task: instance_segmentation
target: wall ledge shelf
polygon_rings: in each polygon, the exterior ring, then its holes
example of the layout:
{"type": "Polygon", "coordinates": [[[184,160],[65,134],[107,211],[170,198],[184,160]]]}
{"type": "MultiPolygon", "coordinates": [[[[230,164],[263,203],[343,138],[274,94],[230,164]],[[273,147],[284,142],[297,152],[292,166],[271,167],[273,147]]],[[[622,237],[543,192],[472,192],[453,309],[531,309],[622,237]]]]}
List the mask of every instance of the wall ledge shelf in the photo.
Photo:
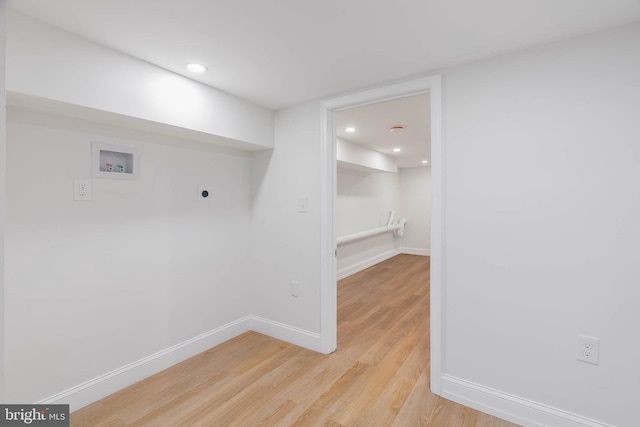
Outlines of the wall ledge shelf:
{"type": "Polygon", "coordinates": [[[30,95],[14,91],[7,91],[7,107],[32,112],[85,121],[163,136],[203,143],[245,151],[252,151],[269,150],[274,148],[209,133],[168,124],[79,105],[30,95]]]}
{"type": "Polygon", "coordinates": [[[338,168],[354,170],[359,172],[368,173],[376,173],[381,172],[394,173],[398,172],[397,162],[396,158],[346,140],[340,138],[336,138],[336,158],[338,168]]]}
{"type": "Polygon", "coordinates": [[[364,173],[366,174],[371,173],[397,173],[392,171],[381,169],[360,164],[341,160],[337,160],[337,168],[347,170],[364,173]]]}

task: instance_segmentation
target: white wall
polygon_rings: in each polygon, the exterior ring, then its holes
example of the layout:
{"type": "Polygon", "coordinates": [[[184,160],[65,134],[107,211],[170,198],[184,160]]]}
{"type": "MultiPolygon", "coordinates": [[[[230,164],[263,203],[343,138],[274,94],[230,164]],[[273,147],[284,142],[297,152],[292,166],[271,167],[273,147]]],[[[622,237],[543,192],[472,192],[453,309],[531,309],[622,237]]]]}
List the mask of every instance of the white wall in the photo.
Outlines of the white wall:
{"type": "Polygon", "coordinates": [[[320,349],[319,333],[320,329],[320,199],[320,148],[319,103],[315,102],[278,111],[275,120],[275,149],[271,152],[252,152],[252,170],[251,279],[251,294],[253,298],[253,313],[258,316],[293,327],[288,329],[291,334],[284,336],[270,330],[260,330],[289,340],[320,349]],[[308,197],[308,213],[298,213],[298,197],[308,197]],[[290,284],[292,280],[300,283],[300,297],[293,297],[290,293],[290,284]],[[306,337],[310,338],[309,342],[300,341],[306,337]]]}
{"type": "Polygon", "coordinates": [[[399,178],[400,212],[408,221],[404,234],[401,240],[401,248],[402,252],[423,255],[430,255],[431,227],[431,167],[416,167],[414,168],[399,168],[399,178]]]}
{"type": "Polygon", "coordinates": [[[90,123],[12,110],[8,130],[6,265],[6,402],[35,402],[236,320],[249,313],[248,282],[251,200],[251,154],[178,140],[157,142],[157,137],[124,131],[100,132],[90,123]],[[135,181],[93,179],[93,201],[73,202],[73,179],[90,178],[91,141],[138,147],[140,155],[140,179],[135,181]],[[210,184],[211,201],[197,200],[197,185],[210,184]]]}
{"type": "Polygon", "coordinates": [[[409,221],[403,238],[397,238],[390,232],[343,245],[338,248],[337,271],[340,279],[400,253],[408,253],[427,256],[430,252],[431,178],[430,168],[423,167],[415,168],[400,168],[397,173],[374,173],[347,169],[339,167],[337,173],[337,191],[335,207],[335,224],[337,235],[341,236],[386,225],[390,208],[396,212],[395,223],[404,217],[409,221]]]}
{"type": "Polygon", "coordinates": [[[10,129],[8,246],[6,258],[7,347],[7,399],[11,401],[46,401],[50,403],[71,403],[75,409],[253,327],[249,289],[251,190],[251,155],[225,146],[251,151],[273,148],[274,112],[12,11],[7,38],[7,78],[13,122],[10,129]],[[71,202],[73,178],[90,178],[90,142],[94,140],[132,145],[140,148],[143,172],[139,181],[94,180],[94,201],[86,203],[71,202]],[[205,204],[195,198],[198,184],[211,184],[213,199],[205,204]],[[37,189],[38,197],[28,196],[37,189]]]}
{"type": "Polygon", "coordinates": [[[638,425],[637,403],[640,399],[637,328],[640,323],[640,271],[637,267],[640,244],[640,77],[640,24],[626,27],[447,70],[444,74],[445,193],[446,219],[445,242],[444,371],[448,375],[620,427],[638,425]],[[600,366],[594,366],[575,361],[577,333],[600,337],[600,366]]]}
{"type": "MultiPolygon", "coordinates": [[[[640,179],[640,145],[636,144],[640,130],[640,48],[640,25],[635,25],[463,66],[444,70],[443,115],[445,158],[445,282],[443,370],[447,386],[459,379],[466,393],[483,389],[517,404],[515,411],[524,409],[537,416],[546,411],[552,421],[534,424],[531,417],[528,425],[600,425],[592,419],[622,427],[636,425],[639,375],[635,356],[640,350],[633,337],[640,318],[636,305],[640,292],[640,273],[635,267],[640,239],[640,199],[635,188],[640,179]],[[576,333],[601,337],[601,361],[598,367],[575,361],[576,333]]],[[[260,310],[293,325],[307,325],[316,320],[319,295],[304,303],[308,311],[300,310],[287,294],[287,268],[299,275],[318,275],[315,259],[318,237],[304,234],[291,211],[298,181],[315,193],[319,119],[312,107],[302,106],[285,110],[277,121],[280,128],[270,169],[268,206],[273,215],[262,215],[255,223],[273,229],[273,252],[283,252],[282,259],[271,253],[261,257],[268,247],[266,238],[251,259],[264,263],[253,273],[263,288],[257,297],[269,299],[260,310]],[[293,232],[277,235],[275,231],[291,223],[293,232]]],[[[307,229],[317,233],[317,222],[311,221],[307,229]]]]}
{"type": "MultiPolygon", "coordinates": [[[[6,28],[7,3],[6,0],[0,0],[0,108],[0,296],[2,300],[0,304],[0,349],[4,349],[4,333],[5,329],[4,310],[4,247],[5,209],[5,176],[6,122],[6,28]]],[[[4,374],[5,370],[4,357],[4,351],[0,351],[0,402],[4,402],[4,374]]]]}
{"type": "Polygon", "coordinates": [[[352,168],[356,170],[365,171],[370,173],[383,171],[397,173],[397,159],[392,156],[386,155],[349,141],[340,138],[336,138],[336,158],[339,167],[346,168],[352,168]]]}
{"type": "MultiPolygon", "coordinates": [[[[395,222],[403,215],[400,209],[399,184],[398,174],[381,172],[375,173],[355,171],[338,167],[337,174],[337,193],[335,203],[335,226],[337,237],[386,225],[388,220],[389,210],[396,211],[395,222]]],[[[338,249],[337,267],[339,279],[358,270],[357,266],[367,267],[397,254],[397,250],[400,244],[400,240],[396,238],[393,233],[386,233],[358,241],[341,245],[338,249]]]]}
{"type": "Polygon", "coordinates": [[[219,141],[223,139],[240,141],[245,148],[253,146],[260,149],[273,147],[273,112],[267,109],[92,42],[24,15],[10,12],[7,53],[7,89],[18,93],[140,119],[214,136],[219,141]]]}

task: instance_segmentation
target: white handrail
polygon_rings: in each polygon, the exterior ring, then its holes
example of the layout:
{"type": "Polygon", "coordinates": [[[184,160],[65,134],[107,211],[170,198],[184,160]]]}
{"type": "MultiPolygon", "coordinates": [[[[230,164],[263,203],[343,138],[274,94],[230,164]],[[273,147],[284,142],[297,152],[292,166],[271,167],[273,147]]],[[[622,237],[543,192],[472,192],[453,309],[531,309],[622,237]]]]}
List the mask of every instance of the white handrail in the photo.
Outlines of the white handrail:
{"type": "Polygon", "coordinates": [[[363,239],[369,237],[388,232],[394,232],[396,237],[402,237],[404,233],[404,229],[407,221],[403,218],[397,223],[392,223],[395,213],[392,209],[389,212],[389,219],[387,225],[372,229],[358,232],[338,237],[337,242],[337,246],[344,244],[363,239]]]}

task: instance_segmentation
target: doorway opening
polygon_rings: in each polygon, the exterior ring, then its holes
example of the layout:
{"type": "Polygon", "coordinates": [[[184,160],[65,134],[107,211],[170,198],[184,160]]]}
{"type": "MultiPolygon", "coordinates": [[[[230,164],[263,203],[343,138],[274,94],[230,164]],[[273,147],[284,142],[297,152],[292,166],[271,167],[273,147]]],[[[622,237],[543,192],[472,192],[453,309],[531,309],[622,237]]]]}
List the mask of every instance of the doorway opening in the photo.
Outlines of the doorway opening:
{"type": "MultiPolygon", "coordinates": [[[[429,250],[431,258],[430,267],[431,286],[430,297],[430,340],[431,390],[438,395],[440,391],[441,335],[441,314],[442,210],[442,151],[440,135],[441,100],[441,76],[430,76],[347,95],[324,102],[321,109],[323,128],[323,136],[321,178],[322,187],[321,202],[322,209],[321,214],[321,325],[322,347],[325,354],[334,351],[337,345],[337,275],[336,271],[338,259],[337,236],[338,226],[335,213],[337,201],[338,124],[341,112],[383,102],[400,101],[404,98],[411,98],[421,96],[428,101],[430,116],[425,118],[430,124],[430,134],[431,144],[430,157],[418,156],[420,164],[425,159],[431,167],[431,220],[429,226],[431,232],[429,250]]],[[[389,223],[395,223],[390,213],[389,223]]],[[[344,126],[344,132],[351,126],[344,126]]]]}
{"type": "Polygon", "coordinates": [[[430,110],[429,93],[414,95],[345,109],[336,113],[336,147],[337,151],[335,215],[335,227],[337,236],[337,280],[342,279],[401,253],[423,256],[430,255],[431,195],[431,183],[430,110]]]}

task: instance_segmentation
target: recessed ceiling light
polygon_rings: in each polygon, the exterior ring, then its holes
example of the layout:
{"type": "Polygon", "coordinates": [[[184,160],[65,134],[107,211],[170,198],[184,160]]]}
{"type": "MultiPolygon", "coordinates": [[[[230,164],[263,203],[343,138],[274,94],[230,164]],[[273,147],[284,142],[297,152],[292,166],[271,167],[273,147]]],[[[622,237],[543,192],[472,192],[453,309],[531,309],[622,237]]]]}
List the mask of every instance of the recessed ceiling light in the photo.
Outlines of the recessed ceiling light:
{"type": "Polygon", "coordinates": [[[393,126],[390,128],[390,132],[392,133],[401,132],[404,130],[404,126],[400,125],[396,125],[398,126],[393,126]]]}
{"type": "Polygon", "coordinates": [[[399,152],[402,150],[399,148],[394,148],[393,151],[395,152],[399,152]]]}
{"type": "Polygon", "coordinates": [[[204,73],[207,69],[207,67],[201,64],[197,63],[188,63],[187,65],[187,69],[192,72],[197,73],[204,73]]]}
{"type": "Polygon", "coordinates": [[[349,133],[355,132],[356,129],[353,127],[348,127],[344,130],[349,133]]]}
{"type": "Polygon", "coordinates": [[[422,160],[423,165],[424,164],[427,164],[428,162],[428,160],[422,160]]]}

